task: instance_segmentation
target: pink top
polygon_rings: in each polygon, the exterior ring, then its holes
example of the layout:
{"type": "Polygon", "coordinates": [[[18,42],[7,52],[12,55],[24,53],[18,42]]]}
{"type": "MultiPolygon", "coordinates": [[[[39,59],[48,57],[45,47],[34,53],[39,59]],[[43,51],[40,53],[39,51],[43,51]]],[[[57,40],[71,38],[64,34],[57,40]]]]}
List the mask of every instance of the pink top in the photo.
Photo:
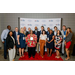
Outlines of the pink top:
{"type": "Polygon", "coordinates": [[[37,42],[37,36],[34,34],[30,35],[32,34],[28,34],[26,38],[26,40],[28,47],[35,47],[37,42]],[[32,36],[33,40],[30,39],[32,36]]]}

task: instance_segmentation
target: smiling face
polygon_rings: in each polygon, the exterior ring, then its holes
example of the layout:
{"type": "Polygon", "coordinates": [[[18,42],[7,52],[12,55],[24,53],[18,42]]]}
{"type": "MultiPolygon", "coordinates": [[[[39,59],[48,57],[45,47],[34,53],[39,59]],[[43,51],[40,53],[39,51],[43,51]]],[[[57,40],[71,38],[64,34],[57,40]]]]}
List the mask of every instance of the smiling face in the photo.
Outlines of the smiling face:
{"type": "Polygon", "coordinates": [[[12,31],[8,34],[11,36],[13,35],[12,31]]]}
{"type": "Polygon", "coordinates": [[[15,31],[18,32],[18,28],[16,26],[15,31]]]}
{"type": "Polygon", "coordinates": [[[24,31],[26,31],[26,27],[24,27],[24,31]]]}
{"type": "Polygon", "coordinates": [[[50,30],[49,33],[52,34],[52,30],[50,30]]]}
{"type": "Polygon", "coordinates": [[[66,28],[67,27],[63,26],[63,30],[66,30],[66,28]]]}
{"type": "Polygon", "coordinates": [[[50,31],[50,28],[48,26],[47,31],[50,31]]]}
{"type": "Polygon", "coordinates": [[[37,30],[37,27],[35,27],[35,30],[37,30]]]}

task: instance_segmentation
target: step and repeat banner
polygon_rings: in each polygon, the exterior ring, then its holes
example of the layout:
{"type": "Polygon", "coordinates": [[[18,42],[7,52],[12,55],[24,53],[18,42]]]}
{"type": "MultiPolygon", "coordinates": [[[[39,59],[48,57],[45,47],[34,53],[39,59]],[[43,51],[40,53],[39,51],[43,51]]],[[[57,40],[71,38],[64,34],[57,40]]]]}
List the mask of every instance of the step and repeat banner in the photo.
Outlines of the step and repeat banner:
{"type": "MultiPolygon", "coordinates": [[[[39,31],[41,30],[41,26],[45,26],[44,27],[47,32],[47,27],[50,27],[50,29],[54,30],[54,26],[57,26],[58,29],[61,30],[61,18],[57,18],[43,19],[38,19],[24,18],[20,18],[20,29],[22,27],[23,28],[25,26],[28,32],[28,28],[30,27],[33,31],[36,25],[39,31]]],[[[47,51],[46,47],[45,50],[46,51],[47,51]]],[[[39,46],[39,48],[40,48],[40,47],[39,46]]],[[[39,50],[40,52],[40,49],[39,50]]],[[[36,51],[37,51],[37,50],[36,49],[36,51]]]]}
{"type": "Polygon", "coordinates": [[[20,18],[20,28],[25,26],[27,28],[27,32],[29,27],[30,27],[33,31],[36,25],[39,31],[40,29],[41,31],[41,26],[45,26],[44,27],[47,32],[47,27],[50,27],[50,29],[54,30],[54,26],[57,26],[58,29],[61,30],[61,18],[56,18],[44,19],[38,19],[26,18],[20,18]]]}

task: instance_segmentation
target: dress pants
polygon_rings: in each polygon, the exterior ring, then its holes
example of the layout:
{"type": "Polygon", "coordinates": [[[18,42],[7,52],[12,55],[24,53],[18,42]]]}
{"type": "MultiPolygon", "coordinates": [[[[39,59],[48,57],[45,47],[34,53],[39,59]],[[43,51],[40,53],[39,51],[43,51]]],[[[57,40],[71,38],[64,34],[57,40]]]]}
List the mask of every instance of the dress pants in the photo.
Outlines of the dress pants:
{"type": "Polygon", "coordinates": [[[6,39],[4,39],[4,58],[7,58],[7,48],[6,43],[6,39]]]}
{"type": "Polygon", "coordinates": [[[39,53],[39,42],[37,42],[37,47],[36,45],[37,49],[37,53],[39,53]]]}
{"type": "Polygon", "coordinates": [[[40,55],[43,56],[44,54],[44,52],[45,40],[40,40],[40,55]]]}
{"type": "Polygon", "coordinates": [[[35,47],[28,47],[28,54],[31,58],[31,54],[33,56],[35,56],[35,47]]]}
{"type": "Polygon", "coordinates": [[[65,40],[63,40],[62,45],[62,54],[64,54],[65,44],[65,40]]]}
{"type": "Polygon", "coordinates": [[[15,57],[16,52],[15,47],[14,48],[9,50],[8,48],[9,56],[9,60],[12,61],[13,61],[13,60],[15,57]]]}

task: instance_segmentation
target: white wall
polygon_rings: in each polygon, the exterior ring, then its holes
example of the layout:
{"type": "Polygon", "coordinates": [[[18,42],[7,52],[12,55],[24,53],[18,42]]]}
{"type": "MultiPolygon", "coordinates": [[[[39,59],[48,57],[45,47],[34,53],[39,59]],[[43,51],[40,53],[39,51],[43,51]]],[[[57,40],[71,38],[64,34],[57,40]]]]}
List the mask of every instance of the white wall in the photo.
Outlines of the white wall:
{"type": "MultiPolygon", "coordinates": [[[[3,30],[6,29],[7,25],[11,25],[13,31],[15,29],[15,27],[18,27],[18,17],[21,17],[21,18],[62,18],[62,25],[65,24],[67,27],[71,27],[74,34],[75,35],[75,14],[72,13],[43,13],[43,14],[42,13],[6,13],[6,14],[3,14],[3,16],[2,16],[2,22],[1,22],[2,24],[1,24],[1,33],[3,30]]],[[[72,46],[73,46],[74,42],[75,41],[74,38],[75,38],[75,36],[73,36],[73,43],[72,43],[72,46]]],[[[73,48],[73,47],[72,48],[73,48]]]]}

